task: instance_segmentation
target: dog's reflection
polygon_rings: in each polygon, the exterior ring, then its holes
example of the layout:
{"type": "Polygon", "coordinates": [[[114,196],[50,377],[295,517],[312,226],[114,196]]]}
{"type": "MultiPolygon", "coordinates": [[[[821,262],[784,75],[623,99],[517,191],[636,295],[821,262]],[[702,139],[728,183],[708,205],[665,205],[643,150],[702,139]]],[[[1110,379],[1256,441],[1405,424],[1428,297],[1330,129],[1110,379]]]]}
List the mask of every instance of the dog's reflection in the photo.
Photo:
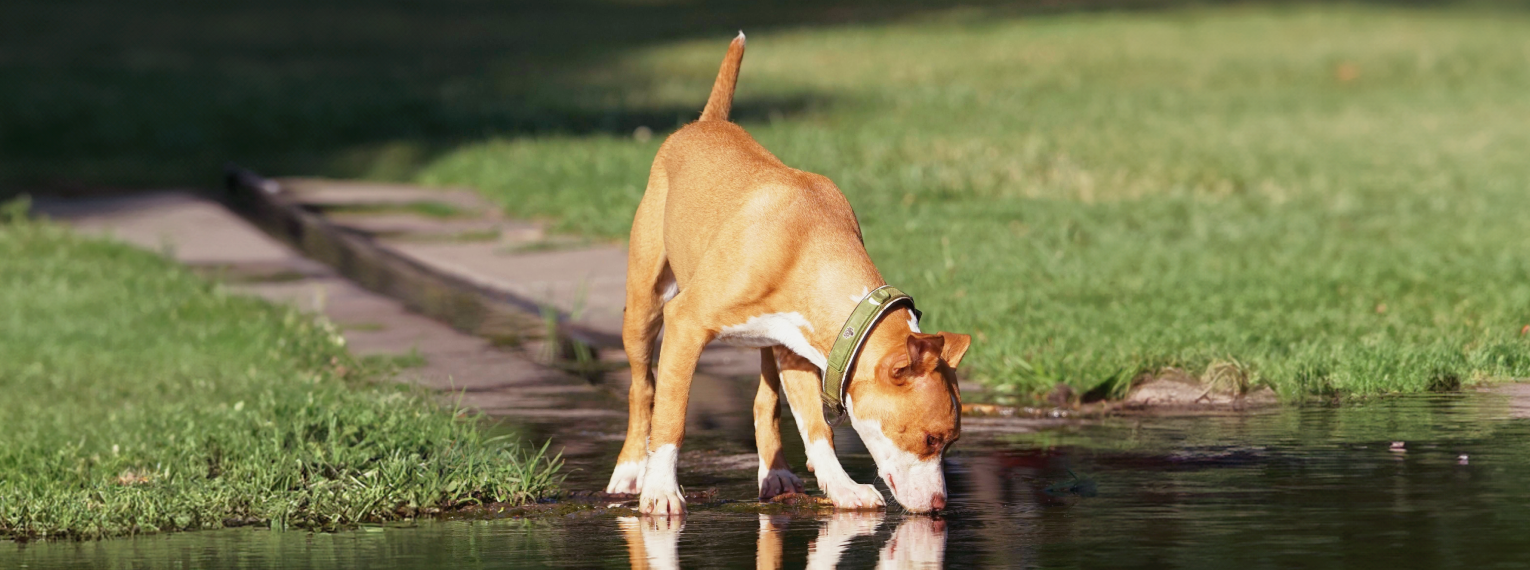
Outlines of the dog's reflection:
{"type": "MultiPolygon", "coordinates": [[[[879,568],[939,567],[943,562],[946,538],[944,521],[923,517],[909,517],[902,521],[880,549],[879,568]]],[[[677,543],[683,526],[683,519],[664,517],[624,517],[617,520],[627,542],[631,568],[665,570],[679,568],[677,543]]],[[[840,512],[820,521],[818,536],[809,544],[806,567],[812,569],[831,569],[837,567],[843,554],[855,538],[875,535],[883,521],[883,513],[840,512]]],[[[782,556],[784,533],[792,519],[785,515],[760,515],[757,543],[757,569],[777,569],[783,566],[782,556]]]]}
{"type": "Polygon", "coordinates": [[[944,521],[921,517],[912,517],[904,520],[885,544],[880,553],[879,567],[886,568],[929,567],[942,567],[946,544],[946,531],[944,521]]]}
{"type": "Polygon", "coordinates": [[[628,547],[630,567],[636,570],[668,570],[678,568],[678,556],[677,543],[680,533],[684,526],[684,519],[677,517],[619,517],[617,521],[628,547]]]}

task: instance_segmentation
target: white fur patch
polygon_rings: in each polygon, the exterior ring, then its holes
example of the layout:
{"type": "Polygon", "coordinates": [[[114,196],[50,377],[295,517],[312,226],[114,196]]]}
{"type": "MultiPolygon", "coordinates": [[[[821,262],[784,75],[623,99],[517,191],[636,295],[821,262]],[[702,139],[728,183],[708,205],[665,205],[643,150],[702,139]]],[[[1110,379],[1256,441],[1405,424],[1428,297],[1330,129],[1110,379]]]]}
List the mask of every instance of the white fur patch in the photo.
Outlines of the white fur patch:
{"type": "Polygon", "coordinates": [[[672,444],[666,444],[649,453],[644,474],[644,482],[640,487],[646,496],[650,491],[657,492],[668,492],[679,493],[679,487],[676,481],[676,470],[678,455],[678,448],[672,444]]]}
{"type": "Polygon", "coordinates": [[[805,449],[808,460],[814,465],[814,474],[818,481],[820,487],[827,491],[832,487],[856,485],[852,478],[846,473],[838,460],[832,445],[826,440],[818,440],[807,444],[805,449]]]}
{"type": "Polygon", "coordinates": [[[661,296],[661,305],[668,302],[678,295],[679,291],[678,283],[672,276],[663,285],[661,296]]]}
{"type": "Polygon", "coordinates": [[[918,456],[903,449],[885,435],[878,420],[860,420],[855,414],[852,400],[846,397],[846,407],[853,427],[860,436],[878,467],[879,474],[893,491],[894,496],[900,504],[910,511],[925,512],[932,510],[932,499],[936,494],[947,495],[940,457],[920,461],[918,456]]]}
{"type": "Polygon", "coordinates": [[[844,470],[837,457],[831,444],[826,440],[818,440],[807,444],[806,449],[809,463],[813,465],[819,488],[825,492],[838,508],[855,509],[866,509],[884,506],[887,502],[873,485],[856,483],[844,470]]]}
{"type": "Polygon", "coordinates": [[[852,302],[858,304],[863,299],[870,293],[870,289],[866,287],[863,287],[863,292],[859,295],[852,295],[849,297],[852,302]]]}
{"type": "Polygon", "coordinates": [[[606,489],[606,493],[636,493],[641,492],[646,461],[629,461],[620,463],[616,467],[606,489]]]}
{"type": "Polygon", "coordinates": [[[826,357],[809,343],[802,331],[805,327],[811,333],[814,327],[799,312],[774,313],[750,317],[745,323],[723,327],[716,340],[734,346],[753,348],[762,348],[781,345],[811,362],[821,370],[825,369],[827,364],[826,357]]]}
{"type": "Polygon", "coordinates": [[[909,313],[908,324],[911,331],[915,333],[919,333],[923,332],[919,329],[917,314],[916,316],[911,310],[909,313]]]}

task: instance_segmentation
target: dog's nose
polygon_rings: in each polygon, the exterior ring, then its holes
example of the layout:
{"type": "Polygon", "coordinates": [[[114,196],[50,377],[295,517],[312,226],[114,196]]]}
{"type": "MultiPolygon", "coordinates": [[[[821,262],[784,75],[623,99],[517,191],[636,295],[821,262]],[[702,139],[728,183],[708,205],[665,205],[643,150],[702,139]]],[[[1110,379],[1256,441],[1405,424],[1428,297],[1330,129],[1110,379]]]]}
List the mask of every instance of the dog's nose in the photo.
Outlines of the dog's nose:
{"type": "Polygon", "coordinates": [[[933,510],[943,510],[946,506],[946,497],[940,493],[936,493],[931,500],[931,506],[933,510]]]}

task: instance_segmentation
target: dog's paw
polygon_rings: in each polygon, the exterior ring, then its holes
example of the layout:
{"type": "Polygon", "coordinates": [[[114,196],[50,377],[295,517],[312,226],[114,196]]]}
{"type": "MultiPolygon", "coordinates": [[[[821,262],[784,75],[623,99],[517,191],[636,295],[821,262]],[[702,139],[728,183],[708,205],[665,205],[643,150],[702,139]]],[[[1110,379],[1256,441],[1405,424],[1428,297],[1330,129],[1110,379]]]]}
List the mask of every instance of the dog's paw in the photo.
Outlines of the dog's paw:
{"type": "Polygon", "coordinates": [[[679,489],[662,490],[645,488],[640,497],[639,502],[641,514],[652,516],[680,516],[685,514],[685,500],[679,489]]]}
{"type": "Polygon", "coordinates": [[[785,493],[802,493],[805,488],[803,481],[787,469],[769,469],[761,472],[759,478],[759,499],[764,501],[785,493]]]}
{"type": "Polygon", "coordinates": [[[873,509],[885,506],[885,500],[877,489],[872,484],[858,484],[852,483],[829,486],[824,490],[836,508],[854,510],[873,509]]]}
{"type": "Polygon", "coordinates": [[[641,493],[646,463],[645,461],[630,461],[617,464],[605,492],[611,494],[636,494],[641,493]]]}
{"type": "Polygon", "coordinates": [[[639,503],[639,509],[642,514],[657,516],[679,516],[685,514],[685,500],[676,479],[676,465],[679,451],[674,444],[662,446],[650,453],[645,471],[639,503]]]}

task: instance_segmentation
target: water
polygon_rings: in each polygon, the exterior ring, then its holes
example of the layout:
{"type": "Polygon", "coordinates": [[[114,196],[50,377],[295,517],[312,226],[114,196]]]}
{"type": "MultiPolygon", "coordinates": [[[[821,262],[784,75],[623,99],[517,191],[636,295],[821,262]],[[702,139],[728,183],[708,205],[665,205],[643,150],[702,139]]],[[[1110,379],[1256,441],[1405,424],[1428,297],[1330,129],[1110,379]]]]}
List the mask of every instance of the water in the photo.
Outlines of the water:
{"type": "MultiPolygon", "coordinates": [[[[1121,418],[1013,434],[990,422],[971,421],[948,470],[952,509],[939,520],[896,512],[821,516],[765,516],[712,509],[694,511],[683,523],[584,515],[537,520],[422,522],[331,534],[239,529],[81,543],[0,544],[0,568],[503,568],[676,567],[691,568],[920,566],[1274,568],[1530,568],[1530,419],[1514,396],[1472,393],[1384,400],[1354,407],[1285,409],[1255,415],[1121,418]]],[[[730,476],[699,474],[726,496],[748,496],[750,471],[733,469],[730,476]]],[[[573,479],[576,486],[594,486],[611,454],[602,451],[573,479]]],[[[845,449],[847,469],[863,482],[875,471],[868,458],[845,449]]]]}

